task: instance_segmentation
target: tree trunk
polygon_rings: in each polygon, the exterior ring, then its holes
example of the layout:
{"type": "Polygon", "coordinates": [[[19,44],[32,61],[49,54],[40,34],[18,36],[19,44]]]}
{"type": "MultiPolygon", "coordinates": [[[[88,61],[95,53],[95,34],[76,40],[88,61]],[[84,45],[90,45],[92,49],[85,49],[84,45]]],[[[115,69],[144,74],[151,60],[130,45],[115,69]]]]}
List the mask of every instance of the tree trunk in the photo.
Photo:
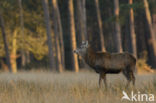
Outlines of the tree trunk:
{"type": "Polygon", "coordinates": [[[16,39],[17,35],[17,31],[15,30],[13,34],[12,48],[11,57],[9,58],[11,58],[12,72],[15,73],[17,72],[17,63],[16,62],[17,54],[16,50],[17,52],[17,46],[16,41],[17,41],[16,39]]]}
{"type": "Polygon", "coordinates": [[[56,69],[56,65],[53,53],[53,48],[51,47],[53,47],[51,35],[51,27],[49,13],[48,0],[42,0],[42,4],[44,12],[44,17],[46,28],[47,34],[46,32],[47,36],[47,38],[49,53],[49,62],[50,68],[51,70],[55,70],[56,69]]]}
{"type": "MultiPolygon", "coordinates": [[[[57,63],[56,67],[59,72],[63,72],[63,66],[61,62],[61,52],[59,42],[58,34],[55,34],[55,38],[56,44],[55,42],[56,50],[56,63],[57,61],[56,65],[57,63]]],[[[54,31],[55,31],[55,30],[54,29],[54,31]]]]}
{"type": "MultiPolygon", "coordinates": [[[[77,40],[80,42],[78,42],[80,46],[83,40],[84,41],[88,40],[87,32],[87,28],[86,13],[86,0],[75,0],[77,1],[76,5],[77,3],[77,14],[78,18],[77,16],[78,20],[78,28],[77,26],[79,33],[79,38],[81,39],[77,40]]],[[[79,66],[82,68],[84,68],[85,64],[84,66],[84,63],[83,63],[81,58],[78,58],[79,66]]]]}
{"type": "Polygon", "coordinates": [[[156,14],[153,14],[153,28],[155,35],[155,40],[156,38],[156,14]]]}
{"type": "Polygon", "coordinates": [[[105,52],[106,51],[105,47],[104,38],[103,31],[102,20],[100,12],[99,4],[99,0],[95,0],[96,10],[97,14],[97,18],[100,32],[100,36],[101,46],[101,51],[105,52]]]}
{"type": "MultiPolygon", "coordinates": [[[[134,15],[133,8],[130,8],[130,34],[132,42],[132,50],[133,54],[137,59],[137,50],[136,37],[135,30],[134,19],[134,15]]],[[[129,4],[132,5],[133,4],[133,0],[129,0],[129,4]]]]}
{"type": "Polygon", "coordinates": [[[119,0],[114,0],[114,11],[116,18],[115,28],[116,32],[115,33],[116,39],[117,51],[119,52],[123,52],[122,46],[121,35],[120,25],[119,20],[119,0]]]}
{"type": "Polygon", "coordinates": [[[61,20],[60,13],[58,5],[57,0],[52,0],[53,10],[54,14],[53,15],[54,27],[55,31],[54,29],[56,37],[56,42],[58,46],[56,47],[61,50],[59,51],[61,52],[58,52],[60,56],[61,64],[59,64],[63,66],[61,66],[62,68],[63,69],[60,68],[59,70],[60,72],[63,71],[64,67],[65,69],[65,57],[64,53],[65,55],[64,51],[64,47],[63,36],[62,25],[61,20]]]}
{"type": "Polygon", "coordinates": [[[152,45],[154,55],[152,64],[154,64],[155,66],[156,58],[156,43],[155,34],[153,28],[151,17],[150,11],[149,8],[148,1],[146,0],[144,0],[144,5],[145,9],[146,17],[148,23],[150,34],[150,38],[152,45]]]}
{"type": "Polygon", "coordinates": [[[86,0],[82,0],[82,8],[83,16],[82,14],[83,27],[84,37],[84,41],[87,40],[88,40],[87,29],[87,22],[86,18],[87,20],[86,13],[86,0]]]}
{"type": "Polygon", "coordinates": [[[8,47],[7,42],[5,30],[4,22],[1,12],[0,13],[0,25],[2,33],[2,37],[3,39],[5,51],[7,64],[10,72],[12,72],[12,69],[10,61],[10,56],[8,47]]]}
{"type": "MultiPolygon", "coordinates": [[[[18,0],[19,7],[20,17],[20,33],[22,36],[22,46],[24,42],[24,22],[23,13],[22,0],[18,0]]],[[[24,67],[26,64],[26,57],[25,52],[22,48],[21,52],[22,66],[24,67]]]]}
{"type": "Polygon", "coordinates": [[[80,29],[81,42],[89,39],[87,39],[87,35],[86,22],[86,5],[85,7],[86,0],[77,0],[77,8],[78,18],[78,22],[80,29]]]}
{"type": "Polygon", "coordinates": [[[77,48],[76,40],[75,27],[74,17],[74,13],[73,0],[69,0],[69,10],[70,24],[70,37],[71,43],[70,41],[71,45],[72,53],[71,52],[72,62],[72,66],[76,73],[77,72],[79,71],[78,59],[76,54],[72,52],[77,48]]]}
{"type": "MultiPolygon", "coordinates": [[[[52,12],[53,10],[53,18],[52,16],[54,29],[55,41],[56,55],[56,67],[59,72],[63,72],[63,66],[62,62],[61,58],[62,60],[61,56],[60,43],[59,43],[61,39],[63,39],[62,35],[62,31],[60,32],[59,25],[57,24],[59,24],[58,20],[59,22],[58,17],[58,13],[57,15],[58,11],[57,2],[56,0],[52,0],[53,7],[52,12]],[[61,36],[61,37],[59,40],[59,36],[61,36]],[[59,34],[61,33],[61,35],[59,34]]],[[[62,29],[62,27],[60,28],[62,29]]],[[[63,40],[62,41],[63,44],[63,40]]]]}

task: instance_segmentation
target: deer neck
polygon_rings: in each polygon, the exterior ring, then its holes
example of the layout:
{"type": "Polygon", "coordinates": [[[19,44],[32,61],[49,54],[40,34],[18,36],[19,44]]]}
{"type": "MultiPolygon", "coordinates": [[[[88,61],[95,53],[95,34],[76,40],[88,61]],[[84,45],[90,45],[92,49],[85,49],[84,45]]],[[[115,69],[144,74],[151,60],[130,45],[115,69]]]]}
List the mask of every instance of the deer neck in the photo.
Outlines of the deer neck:
{"type": "Polygon", "coordinates": [[[84,58],[86,63],[90,66],[93,67],[95,66],[96,57],[96,53],[95,52],[92,48],[88,48],[87,50],[84,58]]]}

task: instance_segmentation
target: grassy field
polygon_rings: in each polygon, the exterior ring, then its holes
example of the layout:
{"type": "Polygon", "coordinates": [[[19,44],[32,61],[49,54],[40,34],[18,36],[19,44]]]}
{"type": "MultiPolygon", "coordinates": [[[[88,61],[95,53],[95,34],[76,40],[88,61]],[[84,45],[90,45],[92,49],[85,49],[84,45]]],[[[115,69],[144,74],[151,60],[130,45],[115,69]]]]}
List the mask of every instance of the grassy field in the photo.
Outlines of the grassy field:
{"type": "MultiPolygon", "coordinates": [[[[151,93],[156,95],[156,78],[155,74],[149,74],[136,76],[136,85],[134,89],[125,87],[126,83],[126,80],[122,74],[114,75],[108,75],[107,78],[108,83],[108,87],[107,91],[104,87],[100,89],[99,90],[98,83],[98,74],[90,72],[82,72],[78,73],[68,72],[60,74],[47,72],[19,72],[21,73],[14,74],[4,73],[0,73],[0,103],[131,103],[133,102],[125,101],[121,101],[121,97],[123,96],[122,92],[123,90],[129,93],[133,90],[136,94],[139,90],[142,93],[151,93]]],[[[145,103],[143,102],[136,102],[139,103],[145,103]]]]}

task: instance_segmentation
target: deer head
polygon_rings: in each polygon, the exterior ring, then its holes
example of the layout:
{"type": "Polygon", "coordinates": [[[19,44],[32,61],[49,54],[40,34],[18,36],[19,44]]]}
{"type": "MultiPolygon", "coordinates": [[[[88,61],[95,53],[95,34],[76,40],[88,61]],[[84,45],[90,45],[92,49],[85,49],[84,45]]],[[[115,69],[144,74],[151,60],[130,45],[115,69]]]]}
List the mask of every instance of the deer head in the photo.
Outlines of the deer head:
{"type": "Polygon", "coordinates": [[[78,54],[80,56],[84,57],[87,51],[87,49],[89,46],[88,45],[88,41],[83,41],[80,47],[75,50],[74,49],[74,53],[78,54]]]}

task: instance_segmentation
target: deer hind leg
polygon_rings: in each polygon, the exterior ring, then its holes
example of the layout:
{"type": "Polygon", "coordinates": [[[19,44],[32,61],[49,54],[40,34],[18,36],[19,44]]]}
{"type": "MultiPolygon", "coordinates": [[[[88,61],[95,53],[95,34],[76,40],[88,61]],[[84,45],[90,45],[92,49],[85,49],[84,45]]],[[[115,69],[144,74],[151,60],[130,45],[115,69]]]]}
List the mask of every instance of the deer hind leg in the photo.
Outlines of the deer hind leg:
{"type": "Polygon", "coordinates": [[[132,71],[128,69],[127,69],[123,71],[123,73],[127,80],[128,81],[127,85],[128,87],[130,83],[132,80],[133,87],[135,84],[135,77],[133,71],[132,71]]]}
{"type": "Polygon", "coordinates": [[[131,80],[130,72],[126,70],[124,70],[123,73],[127,80],[127,85],[125,85],[129,87],[129,85],[132,79],[131,80]]]}
{"type": "Polygon", "coordinates": [[[131,75],[133,86],[135,85],[135,77],[133,72],[131,72],[131,75]]]}
{"type": "Polygon", "coordinates": [[[132,65],[134,66],[131,66],[131,75],[133,86],[135,85],[135,78],[134,73],[136,70],[136,65],[132,65]]]}

